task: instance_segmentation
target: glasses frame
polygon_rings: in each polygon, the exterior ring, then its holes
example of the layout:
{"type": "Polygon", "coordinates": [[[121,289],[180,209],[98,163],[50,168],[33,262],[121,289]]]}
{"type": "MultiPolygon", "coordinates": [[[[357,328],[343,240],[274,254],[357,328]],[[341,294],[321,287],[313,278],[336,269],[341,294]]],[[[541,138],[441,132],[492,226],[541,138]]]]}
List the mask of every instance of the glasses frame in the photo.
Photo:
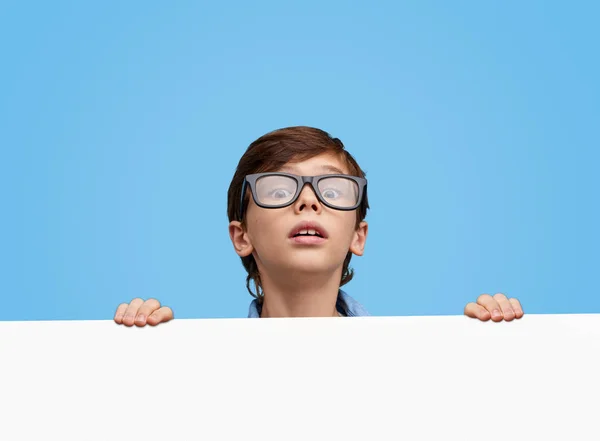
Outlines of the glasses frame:
{"type": "Polygon", "coordinates": [[[342,174],[330,174],[314,176],[302,176],[281,172],[266,172],[262,173],[251,174],[246,176],[242,185],[240,211],[240,220],[243,219],[246,188],[249,187],[254,201],[259,207],[267,209],[273,209],[284,208],[295,203],[303,190],[305,185],[309,184],[312,188],[319,201],[324,205],[332,209],[343,211],[350,211],[355,210],[361,206],[366,191],[367,181],[365,178],[342,174]],[[290,201],[280,205],[266,205],[259,202],[256,192],[256,184],[257,180],[266,176],[282,176],[294,179],[297,183],[297,189],[295,194],[290,201]],[[328,178],[337,178],[342,178],[349,179],[355,182],[358,186],[358,196],[357,203],[351,207],[343,207],[334,206],[327,202],[318,189],[318,183],[322,180],[328,178]]]}

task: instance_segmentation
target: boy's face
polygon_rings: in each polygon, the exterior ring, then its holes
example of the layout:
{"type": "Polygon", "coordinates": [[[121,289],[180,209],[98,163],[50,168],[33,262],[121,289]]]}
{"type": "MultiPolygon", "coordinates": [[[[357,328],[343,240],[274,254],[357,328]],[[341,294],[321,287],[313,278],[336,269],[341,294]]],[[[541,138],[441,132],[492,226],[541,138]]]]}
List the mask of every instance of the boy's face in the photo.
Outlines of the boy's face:
{"type": "MultiPolygon", "coordinates": [[[[292,271],[296,274],[341,271],[348,250],[356,255],[363,255],[368,229],[367,223],[362,221],[356,229],[357,212],[331,209],[320,202],[310,185],[306,185],[297,199],[292,205],[283,208],[267,209],[257,206],[251,196],[245,213],[246,229],[242,228],[240,222],[234,221],[229,225],[230,236],[237,254],[243,257],[253,254],[261,274],[266,272],[274,277],[292,271]],[[323,234],[325,238],[305,237],[294,237],[297,227],[304,222],[314,223],[323,234]]],[[[342,173],[349,174],[347,165],[333,154],[323,154],[301,162],[290,163],[278,171],[290,173],[301,176],[311,176],[342,173]]]]}

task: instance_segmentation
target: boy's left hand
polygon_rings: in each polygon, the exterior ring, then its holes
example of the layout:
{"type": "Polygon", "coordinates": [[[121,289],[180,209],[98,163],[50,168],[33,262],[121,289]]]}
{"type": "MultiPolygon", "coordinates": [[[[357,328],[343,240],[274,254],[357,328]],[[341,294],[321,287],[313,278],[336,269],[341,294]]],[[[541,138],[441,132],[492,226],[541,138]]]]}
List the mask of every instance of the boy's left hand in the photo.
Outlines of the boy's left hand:
{"type": "Polygon", "coordinates": [[[515,319],[520,319],[524,314],[523,310],[519,301],[515,298],[507,298],[503,293],[498,293],[493,296],[486,294],[480,295],[476,302],[472,302],[467,304],[464,310],[464,314],[469,317],[478,319],[482,321],[487,321],[491,318],[495,322],[499,322],[503,320],[508,321],[515,319]]]}

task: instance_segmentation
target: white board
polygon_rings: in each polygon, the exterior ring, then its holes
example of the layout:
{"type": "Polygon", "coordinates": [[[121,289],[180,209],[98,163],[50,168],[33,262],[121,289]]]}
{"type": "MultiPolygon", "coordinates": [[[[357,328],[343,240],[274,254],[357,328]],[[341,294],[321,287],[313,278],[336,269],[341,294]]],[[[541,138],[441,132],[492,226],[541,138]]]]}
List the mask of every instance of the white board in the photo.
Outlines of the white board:
{"type": "Polygon", "coordinates": [[[262,319],[176,320],[156,327],[128,328],[106,321],[0,322],[0,439],[10,441],[40,439],[82,440],[95,439],[191,440],[195,439],[224,440],[252,439],[271,440],[359,439],[368,440],[536,440],[543,439],[600,440],[600,315],[532,315],[509,323],[484,323],[461,316],[315,319],[262,319]]]}

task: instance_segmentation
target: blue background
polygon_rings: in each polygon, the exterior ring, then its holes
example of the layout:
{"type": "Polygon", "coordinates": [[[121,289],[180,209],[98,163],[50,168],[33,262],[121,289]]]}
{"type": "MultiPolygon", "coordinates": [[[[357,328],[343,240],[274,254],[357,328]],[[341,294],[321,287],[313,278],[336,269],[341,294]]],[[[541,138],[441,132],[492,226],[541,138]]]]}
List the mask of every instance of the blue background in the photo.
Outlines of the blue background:
{"type": "Polygon", "coordinates": [[[600,87],[598,8],[591,2],[507,1],[303,2],[116,2],[2,2],[0,9],[0,157],[1,235],[0,320],[111,319],[118,304],[136,297],[159,299],[180,318],[245,317],[251,298],[245,288],[245,272],[228,238],[225,195],[237,162],[250,142],[270,130],[291,125],[315,125],[340,138],[366,171],[370,184],[370,233],[365,256],[353,259],[356,276],[346,289],[375,315],[419,315],[462,314],[464,305],[482,293],[502,292],[521,299],[526,313],[600,313],[598,225],[600,87]]]}

